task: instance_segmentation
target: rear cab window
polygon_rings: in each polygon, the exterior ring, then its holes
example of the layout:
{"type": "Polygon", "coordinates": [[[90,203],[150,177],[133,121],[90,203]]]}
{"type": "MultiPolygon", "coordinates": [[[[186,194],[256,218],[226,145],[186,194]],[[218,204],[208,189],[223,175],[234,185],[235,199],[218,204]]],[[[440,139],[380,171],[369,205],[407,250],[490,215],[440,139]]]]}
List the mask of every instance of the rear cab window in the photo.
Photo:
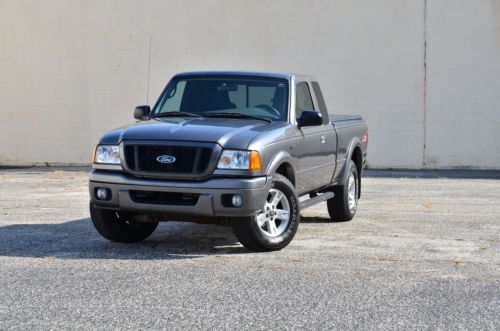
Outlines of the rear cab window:
{"type": "Polygon", "coordinates": [[[319,110],[320,111],[322,115],[324,120],[323,123],[328,123],[328,119],[329,117],[327,108],[319,83],[315,81],[314,80],[311,84],[313,89],[314,95],[315,95],[319,110]]]}

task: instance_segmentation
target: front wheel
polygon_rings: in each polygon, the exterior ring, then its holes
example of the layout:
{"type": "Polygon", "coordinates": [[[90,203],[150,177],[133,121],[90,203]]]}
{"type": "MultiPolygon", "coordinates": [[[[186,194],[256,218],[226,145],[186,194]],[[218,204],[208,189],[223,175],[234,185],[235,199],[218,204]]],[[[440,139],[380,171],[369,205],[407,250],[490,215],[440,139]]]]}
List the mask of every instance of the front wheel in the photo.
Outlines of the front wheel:
{"type": "Polygon", "coordinates": [[[116,211],[97,208],[90,204],[90,212],[93,225],[99,234],[110,241],[122,243],[133,243],[142,241],[151,235],[159,224],[157,223],[143,223],[134,221],[124,213],[120,213],[116,211]]]}
{"type": "Polygon", "coordinates": [[[233,219],[232,225],[235,235],[242,245],[251,250],[256,251],[269,251],[280,250],[289,244],[297,231],[300,220],[299,200],[294,187],[288,179],[277,173],[274,177],[272,186],[262,209],[257,215],[240,219],[233,219]]]}

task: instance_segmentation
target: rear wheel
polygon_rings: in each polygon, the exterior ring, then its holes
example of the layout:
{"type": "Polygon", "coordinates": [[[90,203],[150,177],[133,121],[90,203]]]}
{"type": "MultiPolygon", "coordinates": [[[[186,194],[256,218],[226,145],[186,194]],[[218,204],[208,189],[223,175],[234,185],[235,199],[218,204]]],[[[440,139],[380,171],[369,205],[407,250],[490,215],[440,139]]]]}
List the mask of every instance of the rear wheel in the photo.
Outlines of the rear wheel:
{"type": "Polygon", "coordinates": [[[133,243],[142,241],[151,235],[159,224],[157,223],[145,223],[133,221],[127,214],[115,211],[97,208],[90,204],[90,212],[93,225],[100,235],[109,240],[114,242],[127,243],[133,243]]]}
{"type": "Polygon", "coordinates": [[[337,222],[343,222],[352,220],[357,210],[359,186],[359,178],[357,169],[355,165],[351,160],[348,165],[349,169],[347,177],[342,185],[334,187],[333,189],[335,196],[327,201],[327,204],[329,215],[332,221],[337,222]]]}
{"type": "Polygon", "coordinates": [[[233,230],[237,238],[246,248],[256,251],[267,251],[280,250],[289,244],[297,231],[300,220],[300,214],[297,194],[293,186],[287,178],[277,173],[274,177],[273,183],[263,207],[259,214],[253,216],[240,219],[234,219],[232,223],[233,230]]]}

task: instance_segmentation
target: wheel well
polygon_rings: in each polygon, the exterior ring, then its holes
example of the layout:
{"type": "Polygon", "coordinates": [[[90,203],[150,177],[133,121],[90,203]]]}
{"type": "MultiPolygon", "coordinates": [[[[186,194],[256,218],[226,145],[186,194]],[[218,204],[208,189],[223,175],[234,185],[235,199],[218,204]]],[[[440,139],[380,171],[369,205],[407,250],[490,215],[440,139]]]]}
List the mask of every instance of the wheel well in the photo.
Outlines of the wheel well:
{"type": "Polygon", "coordinates": [[[361,196],[361,181],[362,163],[363,165],[362,158],[362,153],[360,148],[359,146],[355,148],[351,157],[351,159],[355,165],[358,173],[358,200],[361,196]]]}
{"type": "Polygon", "coordinates": [[[293,168],[290,164],[285,162],[286,163],[281,164],[276,171],[276,173],[278,173],[284,176],[295,186],[295,176],[293,168]]]}

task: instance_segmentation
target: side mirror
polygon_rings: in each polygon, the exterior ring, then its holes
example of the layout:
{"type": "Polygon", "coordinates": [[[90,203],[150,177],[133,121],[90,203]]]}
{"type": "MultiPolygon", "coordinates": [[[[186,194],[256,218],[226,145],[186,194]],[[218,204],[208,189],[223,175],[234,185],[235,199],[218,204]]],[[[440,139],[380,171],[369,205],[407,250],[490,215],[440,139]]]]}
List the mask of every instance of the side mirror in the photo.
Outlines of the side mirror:
{"type": "Polygon", "coordinates": [[[321,113],[317,111],[313,110],[304,110],[299,118],[297,118],[297,122],[299,127],[312,126],[318,126],[322,124],[323,124],[323,119],[321,113]]]}
{"type": "Polygon", "coordinates": [[[148,116],[150,113],[150,106],[148,105],[144,105],[140,106],[137,106],[134,111],[134,118],[140,120],[145,120],[148,116]]]}

